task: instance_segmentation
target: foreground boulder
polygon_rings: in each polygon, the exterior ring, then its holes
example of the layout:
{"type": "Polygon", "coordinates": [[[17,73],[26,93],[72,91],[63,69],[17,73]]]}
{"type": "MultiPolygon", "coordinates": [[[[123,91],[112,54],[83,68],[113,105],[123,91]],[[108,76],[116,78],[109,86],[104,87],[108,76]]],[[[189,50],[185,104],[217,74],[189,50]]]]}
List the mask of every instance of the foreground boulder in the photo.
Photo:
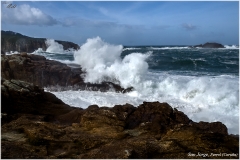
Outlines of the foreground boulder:
{"type": "Polygon", "coordinates": [[[77,89],[84,90],[104,91],[113,90],[119,92],[126,92],[131,90],[131,88],[124,89],[118,85],[111,82],[104,82],[100,84],[93,84],[84,82],[82,77],[84,73],[80,67],[76,68],[69,67],[68,65],[58,62],[59,61],[48,60],[43,56],[36,55],[32,54],[22,53],[21,54],[7,55],[1,55],[1,76],[4,78],[9,80],[14,79],[21,80],[32,83],[41,87],[49,87],[50,90],[67,90],[65,89],[79,90],[77,89]]]}
{"type": "MultiPolygon", "coordinates": [[[[27,82],[16,80],[6,80],[2,79],[1,82],[1,111],[2,113],[6,113],[8,115],[23,114],[44,115],[46,120],[47,118],[53,119],[52,120],[60,115],[70,112],[74,110],[79,110],[79,108],[72,107],[67,105],[64,103],[53,94],[48,92],[44,92],[44,90],[40,88],[39,87],[27,82]]],[[[4,118],[2,119],[2,123],[9,120],[4,118]]],[[[7,117],[10,118],[12,117],[7,117]]]]}
{"type": "Polygon", "coordinates": [[[189,119],[184,113],[173,108],[166,103],[152,102],[145,102],[137,107],[128,104],[122,105],[117,105],[112,108],[102,107],[95,105],[90,106],[86,109],[71,107],[65,104],[50,93],[45,92],[40,88],[29,83],[21,81],[11,80],[2,80],[1,92],[2,104],[1,149],[1,158],[46,158],[74,158],[78,159],[105,158],[111,159],[134,158],[142,159],[159,158],[169,159],[175,158],[179,159],[188,158],[200,158],[239,159],[239,148],[238,137],[228,135],[226,126],[219,122],[215,122],[211,123],[203,122],[196,123],[189,119]]]}

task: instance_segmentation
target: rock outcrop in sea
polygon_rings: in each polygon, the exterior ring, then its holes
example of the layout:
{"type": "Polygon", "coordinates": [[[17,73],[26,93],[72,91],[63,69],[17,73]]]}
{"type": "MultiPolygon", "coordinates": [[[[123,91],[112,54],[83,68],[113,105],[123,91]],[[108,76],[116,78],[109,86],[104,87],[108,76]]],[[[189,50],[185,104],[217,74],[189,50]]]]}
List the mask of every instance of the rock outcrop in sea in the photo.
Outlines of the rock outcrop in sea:
{"type": "Polygon", "coordinates": [[[220,122],[212,122],[214,123],[202,122],[196,123],[189,119],[184,113],[173,108],[166,103],[152,102],[145,102],[137,107],[132,106],[131,104],[117,105],[112,108],[102,107],[95,105],[90,106],[86,109],[77,108],[66,105],[52,94],[48,92],[44,92],[43,89],[30,83],[18,80],[6,80],[2,78],[1,83],[1,92],[2,110],[1,115],[2,119],[1,132],[1,158],[16,158],[21,159],[30,158],[34,159],[41,158],[45,159],[50,158],[73,158],[77,159],[84,158],[90,159],[95,158],[104,159],[102,158],[115,159],[132,158],[145,159],[155,158],[174,159],[185,159],[183,158],[193,159],[198,158],[239,159],[239,144],[238,137],[232,136],[228,134],[226,126],[220,122]]]}
{"type": "Polygon", "coordinates": [[[213,42],[206,42],[208,43],[193,46],[191,47],[197,48],[195,47],[206,48],[225,48],[222,44],[213,42]]]}
{"type": "MultiPolygon", "coordinates": [[[[46,39],[42,38],[34,38],[22,35],[23,34],[13,32],[11,31],[1,31],[1,54],[12,51],[25,52],[31,53],[38,49],[38,48],[42,48],[44,51],[47,49],[46,42],[45,44],[46,39]]],[[[76,49],[75,50],[80,48],[78,45],[71,42],[61,41],[57,40],[55,41],[62,45],[63,45],[63,49],[66,50],[70,48],[76,49]]]]}

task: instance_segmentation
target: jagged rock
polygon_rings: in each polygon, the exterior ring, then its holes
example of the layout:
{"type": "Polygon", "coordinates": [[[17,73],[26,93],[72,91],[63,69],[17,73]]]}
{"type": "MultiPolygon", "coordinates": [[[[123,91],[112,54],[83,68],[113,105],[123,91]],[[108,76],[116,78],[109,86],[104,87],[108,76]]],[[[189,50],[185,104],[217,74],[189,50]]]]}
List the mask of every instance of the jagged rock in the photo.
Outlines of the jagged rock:
{"type": "Polygon", "coordinates": [[[238,136],[228,135],[226,126],[219,122],[207,123],[209,122],[201,122],[197,123],[190,120],[184,113],[174,109],[166,103],[152,102],[145,102],[137,107],[128,104],[122,105],[117,105],[112,108],[104,107],[99,107],[95,105],[90,106],[86,109],[75,108],[67,105],[50,93],[45,92],[40,88],[26,82],[13,80],[10,81],[2,79],[1,91],[2,109],[2,120],[8,117],[8,121],[2,121],[1,130],[1,158],[40,158],[45,159],[52,158],[56,159],[61,158],[72,158],[77,159],[84,158],[89,159],[96,158],[101,159],[105,158],[112,159],[134,158],[141,159],[148,159],[152,158],[157,159],[171,159],[175,158],[180,159],[211,158],[226,159],[239,159],[239,143],[238,136]]]}
{"type": "Polygon", "coordinates": [[[30,83],[22,81],[16,80],[6,80],[2,79],[1,84],[1,95],[2,105],[1,109],[2,113],[6,113],[7,115],[18,114],[16,113],[32,114],[50,116],[51,119],[60,115],[65,114],[71,111],[76,109],[65,104],[53,94],[48,92],[44,92],[44,90],[30,83]]]}
{"type": "Polygon", "coordinates": [[[1,76],[6,79],[10,80],[11,79],[16,79],[21,80],[32,83],[41,87],[49,87],[49,89],[53,91],[68,90],[66,89],[79,90],[77,89],[84,90],[103,91],[114,90],[118,92],[124,92],[122,93],[128,92],[132,90],[132,88],[125,89],[116,84],[109,82],[105,82],[98,84],[84,83],[82,76],[85,73],[79,68],[72,68],[62,63],[52,60],[48,60],[43,56],[36,55],[32,54],[23,53],[19,54],[1,56],[1,76]]]}
{"type": "Polygon", "coordinates": [[[146,128],[157,134],[163,133],[171,127],[175,125],[177,123],[188,124],[190,121],[186,115],[179,113],[180,112],[175,109],[174,111],[167,103],[151,102],[144,102],[143,104],[139,106],[135,112],[130,115],[127,119],[127,128],[132,129],[133,129],[140,126],[146,129],[146,128]],[[180,114],[183,118],[179,118],[180,114]]]}

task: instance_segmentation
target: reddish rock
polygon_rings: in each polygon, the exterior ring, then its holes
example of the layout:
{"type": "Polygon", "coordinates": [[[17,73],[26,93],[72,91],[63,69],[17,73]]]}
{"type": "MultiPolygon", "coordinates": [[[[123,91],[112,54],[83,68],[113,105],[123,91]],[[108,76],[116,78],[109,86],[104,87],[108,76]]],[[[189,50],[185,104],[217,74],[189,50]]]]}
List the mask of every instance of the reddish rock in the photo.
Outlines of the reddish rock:
{"type": "Polygon", "coordinates": [[[112,108],[104,107],[99,107],[95,105],[90,106],[86,109],[71,107],[65,104],[51,93],[45,92],[40,88],[27,82],[12,80],[11,81],[2,79],[1,84],[2,115],[1,136],[1,158],[21,158],[19,159],[31,158],[35,159],[39,158],[46,159],[51,158],[56,159],[60,158],[89,159],[97,158],[102,159],[106,158],[111,159],[122,159],[126,158],[135,159],[186,159],[205,158],[216,159],[239,159],[239,141],[238,136],[228,135],[226,126],[220,122],[215,122],[211,123],[205,122],[201,122],[197,123],[190,120],[184,113],[174,109],[166,103],[152,102],[145,102],[137,107],[128,104],[122,105],[117,105],[112,108]]]}

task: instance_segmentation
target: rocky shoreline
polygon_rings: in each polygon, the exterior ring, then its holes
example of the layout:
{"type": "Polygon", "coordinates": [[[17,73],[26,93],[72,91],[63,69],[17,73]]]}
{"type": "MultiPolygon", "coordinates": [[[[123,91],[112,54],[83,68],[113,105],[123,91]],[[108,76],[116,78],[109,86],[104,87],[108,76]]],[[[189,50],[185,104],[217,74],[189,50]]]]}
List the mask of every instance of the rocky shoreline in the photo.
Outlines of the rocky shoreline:
{"type": "Polygon", "coordinates": [[[76,68],[70,67],[65,64],[52,60],[48,60],[43,56],[36,55],[32,54],[22,53],[21,54],[5,55],[1,55],[1,74],[2,78],[9,79],[15,79],[22,80],[27,82],[32,83],[41,87],[48,87],[50,91],[59,90],[83,90],[104,91],[113,90],[117,92],[122,92],[124,93],[129,91],[133,88],[123,88],[117,84],[110,82],[104,82],[101,84],[97,84],[85,83],[82,77],[85,73],[80,67],[76,68]]]}
{"type": "Polygon", "coordinates": [[[52,87],[52,89],[60,89],[65,90],[70,87],[76,89],[86,89],[89,87],[93,90],[105,91],[112,89],[118,92],[126,92],[131,90],[132,88],[125,89],[116,84],[108,82],[101,84],[93,84],[85,83],[81,75],[85,73],[79,68],[72,68],[59,62],[47,60],[45,57],[31,54],[22,53],[13,55],[1,55],[1,94],[2,108],[1,117],[1,158],[74,158],[78,159],[83,158],[110,158],[114,159],[129,158],[149,159],[152,158],[162,158],[167,159],[171,158],[186,159],[198,158],[239,159],[239,137],[236,135],[229,135],[226,126],[220,122],[212,122],[214,123],[202,122],[196,123],[191,120],[182,112],[170,106],[166,103],[154,102],[145,102],[137,107],[132,106],[131,104],[117,105],[111,108],[94,105],[90,106],[86,109],[78,108],[65,104],[53,94],[45,91],[41,87],[52,87]]]}

